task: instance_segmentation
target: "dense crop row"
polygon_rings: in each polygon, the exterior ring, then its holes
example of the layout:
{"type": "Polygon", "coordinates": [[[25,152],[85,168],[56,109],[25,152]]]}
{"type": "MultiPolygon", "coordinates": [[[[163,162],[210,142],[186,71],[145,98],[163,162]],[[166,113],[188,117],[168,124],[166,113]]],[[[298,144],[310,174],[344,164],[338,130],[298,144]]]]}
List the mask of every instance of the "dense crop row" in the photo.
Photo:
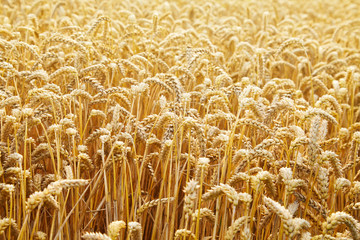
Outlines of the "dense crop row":
{"type": "Polygon", "coordinates": [[[20,1],[3,0],[0,14],[0,239],[282,239],[360,239],[359,209],[360,175],[359,153],[360,139],[360,37],[359,2],[346,0],[262,1],[90,1],[20,1]]]}

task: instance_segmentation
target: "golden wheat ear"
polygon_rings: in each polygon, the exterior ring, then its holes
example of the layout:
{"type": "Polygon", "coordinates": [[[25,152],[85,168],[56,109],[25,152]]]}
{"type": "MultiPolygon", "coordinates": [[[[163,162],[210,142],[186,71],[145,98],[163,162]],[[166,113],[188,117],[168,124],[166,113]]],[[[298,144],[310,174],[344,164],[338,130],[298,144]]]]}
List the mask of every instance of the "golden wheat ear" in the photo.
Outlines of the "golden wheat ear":
{"type": "Polygon", "coordinates": [[[113,240],[124,239],[205,239],[360,239],[359,217],[360,171],[360,73],[359,0],[339,1],[304,0],[270,1],[221,1],[152,1],[130,0],[87,1],[1,0],[0,33],[0,239],[109,239],[113,240]]]}

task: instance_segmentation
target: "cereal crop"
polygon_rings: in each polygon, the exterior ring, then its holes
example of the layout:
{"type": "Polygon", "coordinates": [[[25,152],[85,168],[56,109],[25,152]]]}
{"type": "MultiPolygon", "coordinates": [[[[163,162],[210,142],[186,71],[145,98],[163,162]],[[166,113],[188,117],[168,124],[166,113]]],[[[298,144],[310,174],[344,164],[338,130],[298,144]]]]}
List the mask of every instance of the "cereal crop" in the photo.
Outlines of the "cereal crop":
{"type": "Polygon", "coordinates": [[[95,0],[2,0],[0,12],[0,239],[39,240],[88,239],[125,240],[190,239],[208,240],[289,239],[307,240],[360,239],[360,2],[356,0],[257,0],[212,0],[208,1],[162,0],[103,1],[95,0]]]}

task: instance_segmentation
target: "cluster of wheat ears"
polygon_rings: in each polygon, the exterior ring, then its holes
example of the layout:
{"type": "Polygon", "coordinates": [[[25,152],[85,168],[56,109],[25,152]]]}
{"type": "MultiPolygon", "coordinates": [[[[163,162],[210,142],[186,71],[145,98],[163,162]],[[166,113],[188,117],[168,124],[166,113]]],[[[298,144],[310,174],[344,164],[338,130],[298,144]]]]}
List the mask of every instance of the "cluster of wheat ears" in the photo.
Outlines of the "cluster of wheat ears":
{"type": "Polygon", "coordinates": [[[206,239],[227,239],[360,239],[360,156],[360,35],[359,2],[354,0],[312,1],[236,1],[143,1],[139,0],[119,1],[82,0],[48,1],[2,0],[0,17],[0,239],[206,239]]]}

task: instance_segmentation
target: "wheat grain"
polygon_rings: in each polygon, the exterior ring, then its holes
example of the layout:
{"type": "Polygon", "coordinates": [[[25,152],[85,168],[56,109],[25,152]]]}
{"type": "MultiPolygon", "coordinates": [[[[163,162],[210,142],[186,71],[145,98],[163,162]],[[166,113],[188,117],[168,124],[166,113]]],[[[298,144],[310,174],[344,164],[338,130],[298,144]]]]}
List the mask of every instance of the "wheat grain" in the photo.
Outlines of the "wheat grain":
{"type": "Polygon", "coordinates": [[[250,217],[244,216],[235,220],[235,221],[228,229],[226,233],[225,238],[226,240],[230,240],[234,239],[236,233],[240,231],[242,226],[250,222],[250,217]]]}
{"type": "Polygon", "coordinates": [[[141,240],[142,238],[142,229],[140,223],[136,222],[129,222],[128,225],[128,230],[132,238],[132,239],[137,240],[141,240]]]}
{"type": "Polygon", "coordinates": [[[47,238],[47,234],[41,231],[37,231],[34,235],[34,239],[37,240],[46,240],[47,238]]]}
{"type": "Polygon", "coordinates": [[[172,197],[170,198],[157,199],[147,202],[140,207],[137,211],[137,216],[140,216],[145,210],[157,205],[160,205],[158,204],[174,201],[174,198],[172,197]]]}
{"type": "Polygon", "coordinates": [[[84,239],[95,240],[111,240],[110,236],[109,238],[106,234],[104,234],[97,232],[88,232],[84,233],[81,237],[84,239]]]}
{"type": "Polygon", "coordinates": [[[181,239],[183,237],[189,237],[191,239],[196,239],[196,238],[195,234],[190,231],[191,230],[182,229],[178,229],[175,233],[175,239],[181,239]]]}
{"type": "Polygon", "coordinates": [[[126,227],[126,223],[124,221],[120,220],[121,221],[113,221],[113,222],[109,224],[107,233],[110,238],[110,239],[115,240],[119,236],[121,229],[125,229],[126,227]]]}
{"type": "Polygon", "coordinates": [[[349,229],[354,240],[355,239],[359,239],[360,223],[351,216],[344,212],[335,212],[328,217],[326,222],[324,222],[323,227],[323,233],[325,234],[330,233],[340,224],[346,224],[349,229]]]}

